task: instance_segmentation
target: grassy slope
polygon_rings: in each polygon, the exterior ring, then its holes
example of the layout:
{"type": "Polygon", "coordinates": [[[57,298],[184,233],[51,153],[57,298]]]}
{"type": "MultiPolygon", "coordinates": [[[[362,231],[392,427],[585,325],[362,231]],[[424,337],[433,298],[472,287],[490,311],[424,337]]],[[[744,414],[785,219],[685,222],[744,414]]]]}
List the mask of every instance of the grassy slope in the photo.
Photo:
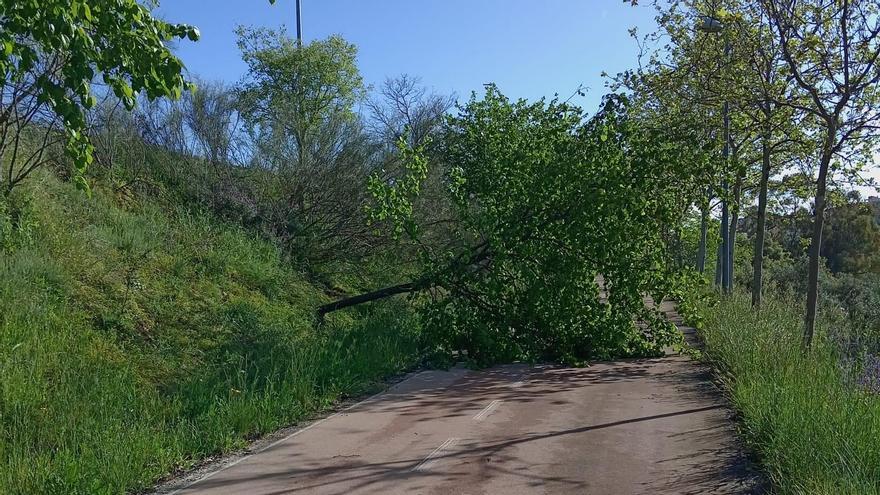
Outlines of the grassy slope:
{"type": "Polygon", "coordinates": [[[846,323],[825,318],[813,351],[806,357],[800,350],[802,324],[801,303],[769,297],[761,312],[751,311],[748,295],[737,294],[713,307],[706,318],[704,332],[708,355],[722,370],[735,406],[741,412],[744,434],[781,493],[802,494],[880,494],[880,397],[870,395],[848,384],[832,346],[824,337],[830,325],[841,325],[846,323]]]}
{"type": "Polygon", "coordinates": [[[157,479],[210,453],[242,446],[248,438],[298,420],[344,395],[363,392],[384,376],[412,365],[418,358],[418,323],[402,305],[392,302],[332,318],[321,333],[311,327],[312,311],[323,295],[282,263],[273,245],[205,216],[165,211],[141,205],[119,208],[116,201],[99,193],[91,201],[51,177],[41,177],[24,194],[32,199],[21,222],[12,222],[0,207],[0,493],[119,493],[148,487],[157,479]]]}

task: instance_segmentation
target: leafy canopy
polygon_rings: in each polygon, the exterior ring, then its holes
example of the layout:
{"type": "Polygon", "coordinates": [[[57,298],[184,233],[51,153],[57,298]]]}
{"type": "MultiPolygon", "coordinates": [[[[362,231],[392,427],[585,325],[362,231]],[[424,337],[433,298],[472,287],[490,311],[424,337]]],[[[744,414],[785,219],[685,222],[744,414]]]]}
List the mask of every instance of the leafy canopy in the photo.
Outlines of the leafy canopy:
{"type": "Polygon", "coordinates": [[[249,74],[241,86],[242,109],[249,123],[257,132],[269,136],[296,151],[301,163],[311,158],[328,128],[337,128],[357,121],[352,107],[364,97],[364,85],[356,63],[357,48],[338,36],[303,44],[287,36],[284,31],[241,27],[237,30],[239,46],[249,74]]]}
{"type": "Polygon", "coordinates": [[[413,227],[412,206],[420,191],[414,182],[427,175],[418,151],[403,156],[412,163],[401,177],[373,181],[372,191],[377,197],[372,218],[389,223],[421,252],[423,279],[429,286],[426,314],[443,352],[465,348],[470,358],[485,363],[510,359],[557,359],[574,363],[585,359],[659,354],[664,346],[677,342],[677,335],[661,316],[644,306],[643,293],[661,297],[671,288],[674,276],[666,261],[662,231],[679,217],[683,191],[674,177],[682,174],[682,163],[693,163],[687,147],[674,145],[630,115],[627,99],[610,96],[599,114],[588,120],[579,108],[558,101],[512,102],[490,85],[483,100],[474,98],[449,120],[439,146],[452,218],[432,219],[452,227],[444,243],[423,236],[425,229],[413,227]],[[636,319],[649,323],[649,330],[635,325],[636,319]]]}
{"type": "MultiPolygon", "coordinates": [[[[200,32],[190,25],[167,23],[152,16],[151,11],[158,3],[133,0],[117,0],[98,2],[79,0],[1,0],[0,5],[0,72],[3,84],[18,83],[32,78],[33,90],[61,120],[67,133],[67,152],[73,160],[79,173],[78,185],[88,187],[81,176],[92,159],[92,147],[85,132],[84,110],[97,104],[93,88],[98,74],[130,110],[135,104],[137,95],[142,92],[150,99],[169,96],[177,98],[189,85],[182,74],[183,63],[168,50],[167,43],[175,38],[197,41],[200,32]],[[57,60],[57,71],[39,72],[35,69],[46,59],[57,60]]],[[[15,102],[4,102],[0,119],[7,119],[15,102]]]]}

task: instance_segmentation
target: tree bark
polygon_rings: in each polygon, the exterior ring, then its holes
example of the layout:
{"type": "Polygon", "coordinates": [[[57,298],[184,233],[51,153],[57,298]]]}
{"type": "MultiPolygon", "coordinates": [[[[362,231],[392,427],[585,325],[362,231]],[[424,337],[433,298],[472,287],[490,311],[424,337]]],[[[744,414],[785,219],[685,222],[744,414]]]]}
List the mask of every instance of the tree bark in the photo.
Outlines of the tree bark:
{"type": "Polygon", "coordinates": [[[684,267],[683,254],[683,248],[681,234],[680,230],[676,229],[674,232],[675,254],[676,269],[680,269],[684,267]]]}
{"type": "Polygon", "coordinates": [[[321,306],[317,310],[317,315],[320,322],[326,314],[349,307],[385,298],[399,294],[416,292],[431,286],[431,281],[426,279],[406,283],[384,288],[335,301],[321,306]]]}
{"type": "Polygon", "coordinates": [[[728,257],[729,263],[728,272],[728,286],[726,289],[727,293],[731,293],[734,285],[735,249],[735,245],[740,209],[742,188],[744,177],[744,171],[740,170],[737,174],[733,191],[733,207],[731,213],[731,221],[729,229],[728,244],[728,257]]]}
{"type": "Polygon", "coordinates": [[[771,164],[771,152],[769,140],[769,135],[765,134],[762,140],[762,168],[759,189],[757,219],[753,266],[752,299],[752,307],[757,308],[761,306],[763,283],[763,263],[766,221],[766,210],[767,204],[768,186],[771,164]]]}
{"type": "MultiPolygon", "coordinates": [[[[418,292],[433,286],[439,286],[438,281],[442,279],[442,275],[426,275],[415,281],[396,285],[335,301],[318,307],[316,314],[319,322],[323,321],[324,316],[328,313],[349,307],[385,298],[398,294],[418,292]]],[[[490,258],[491,254],[488,241],[484,241],[472,249],[473,252],[468,260],[464,262],[460,261],[463,254],[454,260],[449,266],[448,270],[452,271],[462,268],[476,270],[481,268],[481,262],[490,258]]]]}
{"type": "Polygon", "coordinates": [[[809,256],[806,312],[803,339],[803,346],[806,351],[811,347],[815,329],[815,323],[817,314],[819,290],[818,285],[818,278],[826,198],[826,190],[827,174],[834,150],[834,141],[836,134],[836,127],[833,123],[829,123],[818,175],[815,203],[813,234],[809,256]]]}
{"type": "Polygon", "coordinates": [[[709,211],[708,200],[706,204],[702,205],[701,212],[700,235],[696,267],[699,273],[705,273],[705,266],[707,246],[707,235],[709,211]]]}

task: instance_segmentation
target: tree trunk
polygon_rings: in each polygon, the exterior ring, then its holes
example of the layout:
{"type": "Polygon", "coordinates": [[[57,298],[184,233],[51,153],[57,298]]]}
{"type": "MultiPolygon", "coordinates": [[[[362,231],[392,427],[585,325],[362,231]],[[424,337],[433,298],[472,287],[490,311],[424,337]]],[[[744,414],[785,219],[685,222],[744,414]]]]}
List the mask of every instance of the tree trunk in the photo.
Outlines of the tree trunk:
{"type": "Polygon", "coordinates": [[[696,267],[699,273],[703,274],[705,271],[705,266],[707,246],[707,235],[709,211],[708,200],[706,204],[702,205],[701,212],[700,235],[696,267]]]}
{"type": "Polygon", "coordinates": [[[803,339],[804,350],[810,349],[814,333],[818,306],[819,289],[818,284],[818,279],[826,197],[826,185],[828,169],[833,155],[833,146],[836,130],[834,124],[828,124],[827,134],[822,155],[816,189],[813,234],[809,256],[806,312],[803,339]]]}
{"type": "Polygon", "coordinates": [[[716,260],[715,275],[715,285],[721,288],[722,280],[722,266],[723,248],[723,244],[719,243],[717,250],[716,260]]]}
{"type": "Polygon", "coordinates": [[[426,288],[431,285],[430,281],[426,279],[397,285],[354,296],[329,303],[319,307],[317,310],[318,321],[322,321],[324,316],[328,313],[343,309],[349,307],[385,298],[399,294],[416,292],[426,288]]]}
{"type": "Polygon", "coordinates": [[[744,171],[739,171],[735,181],[733,193],[733,207],[731,213],[731,219],[728,240],[728,247],[729,251],[728,258],[729,262],[728,271],[728,286],[726,289],[728,293],[732,292],[734,278],[735,256],[735,246],[738,221],[741,201],[741,195],[744,176],[744,171]]]}
{"type": "Polygon", "coordinates": [[[675,259],[676,265],[676,269],[682,269],[684,265],[683,256],[683,245],[681,236],[681,232],[678,228],[674,232],[674,240],[676,248],[675,259]]]}
{"type": "Polygon", "coordinates": [[[753,264],[752,307],[757,308],[761,305],[763,282],[763,260],[765,233],[768,186],[771,164],[770,137],[766,133],[762,140],[762,168],[759,189],[756,233],[753,264]]]}

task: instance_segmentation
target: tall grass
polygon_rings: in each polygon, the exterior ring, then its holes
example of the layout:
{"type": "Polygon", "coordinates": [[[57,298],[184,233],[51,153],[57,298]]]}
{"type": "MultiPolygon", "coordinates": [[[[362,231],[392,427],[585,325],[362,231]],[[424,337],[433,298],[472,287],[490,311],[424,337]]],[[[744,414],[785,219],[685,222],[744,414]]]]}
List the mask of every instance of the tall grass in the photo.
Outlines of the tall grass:
{"type": "Polygon", "coordinates": [[[761,311],[752,311],[748,295],[737,293],[723,300],[709,310],[702,330],[707,346],[707,355],[720,369],[736,408],[741,414],[741,425],[746,438],[780,493],[797,494],[863,494],[880,493],[880,398],[854,385],[842,363],[835,344],[827,335],[837,333],[837,327],[847,322],[825,315],[812,351],[806,354],[801,351],[802,312],[800,303],[783,297],[768,297],[761,311]]]}
{"type": "Polygon", "coordinates": [[[302,419],[344,396],[367,392],[382,378],[413,365],[420,357],[419,322],[405,304],[390,302],[335,316],[319,331],[312,327],[313,307],[325,297],[283,262],[273,245],[199,213],[162,211],[142,204],[120,208],[112,198],[99,194],[90,201],[48,175],[21,197],[3,201],[0,237],[0,494],[115,494],[147,488],[161,477],[192,464],[208,454],[241,447],[252,437],[302,419]]]}

